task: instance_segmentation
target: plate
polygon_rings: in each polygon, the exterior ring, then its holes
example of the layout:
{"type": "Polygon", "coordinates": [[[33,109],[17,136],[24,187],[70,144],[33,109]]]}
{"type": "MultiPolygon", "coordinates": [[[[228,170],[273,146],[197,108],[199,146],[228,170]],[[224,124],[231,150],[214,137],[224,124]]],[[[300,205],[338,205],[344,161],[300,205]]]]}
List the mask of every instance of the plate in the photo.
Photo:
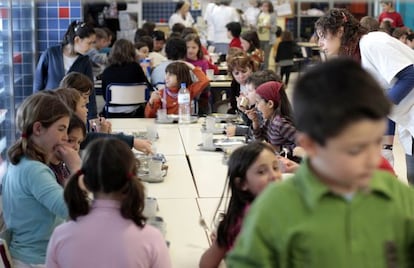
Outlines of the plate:
{"type": "Polygon", "coordinates": [[[237,119],[238,117],[238,115],[236,114],[229,114],[217,113],[213,113],[208,116],[211,116],[217,118],[215,119],[228,120],[237,119]]]}
{"type": "MultiPolygon", "coordinates": [[[[131,134],[136,138],[144,139],[148,139],[148,132],[146,131],[133,131],[131,134]]],[[[159,139],[159,135],[157,132],[155,140],[159,139]]]]}
{"type": "MultiPolygon", "coordinates": [[[[178,120],[178,115],[167,115],[167,119],[161,120],[160,121],[157,117],[155,120],[156,123],[159,124],[173,124],[178,123],[179,119],[178,120]]],[[[190,122],[191,124],[199,122],[198,121],[198,117],[196,116],[191,116],[190,118],[190,122]]]]}
{"type": "Polygon", "coordinates": [[[164,181],[166,174],[167,176],[168,169],[162,169],[161,174],[161,176],[156,178],[150,178],[149,176],[149,172],[138,172],[137,175],[142,181],[152,183],[157,183],[162,182],[164,181]]]}
{"type": "Polygon", "coordinates": [[[211,152],[218,151],[222,151],[226,148],[234,146],[238,146],[243,145],[245,144],[244,139],[237,139],[224,138],[220,139],[213,139],[213,146],[204,146],[202,143],[198,145],[200,149],[200,150],[207,151],[213,151],[211,152]]]}
{"type": "Polygon", "coordinates": [[[213,139],[213,142],[216,147],[225,147],[229,146],[229,147],[237,145],[241,145],[245,144],[245,143],[244,139],[237,139],[223,138],[221,139],[213,139]]]}

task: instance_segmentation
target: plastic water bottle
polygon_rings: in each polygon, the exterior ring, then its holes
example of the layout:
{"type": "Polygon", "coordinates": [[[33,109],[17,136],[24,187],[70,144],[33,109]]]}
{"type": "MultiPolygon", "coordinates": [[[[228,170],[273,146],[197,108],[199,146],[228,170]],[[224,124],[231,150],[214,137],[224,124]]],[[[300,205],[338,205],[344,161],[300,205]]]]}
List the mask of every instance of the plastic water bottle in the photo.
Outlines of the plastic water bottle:
{"type": "Polygon", "coordinates": [[[181,83],[181,87],[178,94],[179,114],[179,123],[182,124],[190,123],[190,94],[186,86],[186,83],[181,83]]]}

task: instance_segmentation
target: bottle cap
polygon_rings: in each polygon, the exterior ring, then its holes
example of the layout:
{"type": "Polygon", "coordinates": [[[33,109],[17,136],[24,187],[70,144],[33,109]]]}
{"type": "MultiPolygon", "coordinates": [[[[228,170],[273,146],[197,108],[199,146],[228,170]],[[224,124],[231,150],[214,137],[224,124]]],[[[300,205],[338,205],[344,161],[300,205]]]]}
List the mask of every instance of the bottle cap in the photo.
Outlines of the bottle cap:
{"type": "Polygon", "coordinates": [[[181,88],[186,88],[186,83],[181,83],[181,88]]]}

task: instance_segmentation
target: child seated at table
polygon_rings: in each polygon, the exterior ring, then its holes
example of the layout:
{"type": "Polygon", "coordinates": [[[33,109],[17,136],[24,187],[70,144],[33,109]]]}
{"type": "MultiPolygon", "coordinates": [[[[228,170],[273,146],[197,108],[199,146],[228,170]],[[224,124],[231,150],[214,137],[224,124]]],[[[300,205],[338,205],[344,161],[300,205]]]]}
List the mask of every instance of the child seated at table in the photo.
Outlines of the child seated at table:
{"type": "Polygon", "coordinates": [[[334,59],[316,66],[300,77],[295,86],[293,94],[294,117],[296,125],[300,133],[297,139],[308,155],[293,177],[276,185],[271,185],[256,199],[243,223],[243,227],[233,250],[227,257],[227,268],[265,267],[412,267],[413,263],[414,223],[414,196],[412,188],[395,179],[394,175],[377,169],[381,156],[381,141],[387,125],[386,119],[391,109],[391,105],[380,86],[373,77],[352,59],[334,59]]]}
{"type": "Polygon", "coordinates": [[[181,83],[186,83],[188,89],[190,93],[190,97],[191,101],[195,98],[199,96],[202,91],[209,85],[209,81],[207,77],[201,69],[189,63],[181,61],[176,61],[171,63],[166,67],[165,88],[157,91],[153,91],[145,109],[145,117],[150,118],[156,117],[157,111],[158,109],[162,108],[167,110],[167,114],[178,114],[178,102],[177,98],[181,83]],[[190,69],[199,80],[193,83],[190,73],[190,69]]]}
{"type": "Polygon", "coordinates": [[[294,150],[296,146],[296,129],[292,121],[292,113],[291,106],[285,91],[283,83],[274,81],[270,81],[259,86],[256,90],[256,109],[249,110],[245,111],[247,115],[252,121],[253,134],[256,139],[260,140],[264,140],[270,143],[277,152],[287,152],[288,156],[293,158],[294,150]],[[259,111],[263,117],[263,122],[260,122],[258,115],[259,111]]]}
{"type": "MultiPolygon", "coordinates": [[[[79,157],[80,146],[81,142],[85,139],[86,135],[86,127],[82,120],[76,115],[72,114],[69,124],[68,131],[67,130],[68,135],[67,146],[70,148],[64,148],[68,153],[72,153],[79,157]]],[[[64,162],[59,156],[59,154],[53,154],[50,160],[49,165],[50,169],[54,172],[57,182],[63,187],[65,186],[68,178],[69,178],[70,174],[77,171],[70,167],[68,162],[64,162]]]]}
{"type": "Polygon", "coordinates": [[[167,268],[172,267],[167,246],[162,234],[155,228],[145,223],[145,218],[143,214],[145,194],[144,187],[137,176],[137,161],[133,153],[124,142],[115,139],[107,138],[96,140],[89,145],[85,151],[81,168],[69,180],[64,190],[64,196],[71,220],[59,226],[54,230],[48,246],[46,262],[46,267],[163,267],[167,268]],[[84,189],[79,188],[83,184],[87,190],[93,193],[94,201],[90,201],[84,189]]]}
{"type": "MultiPolygon", "coordinates": [[[[9,245],[10,252],[13,259],[13,267],[44,267],[47,246],[52,230],[69,215],[63,197],[63,189],[56,181],[56,177],[47,165],[52,154],[61,152],[60,157],[65,158],[64,145],[67,139],[67,133],[71,112],[69,108],[51,91],[41,91],[27,97],[18,108],[16,119],[16,125],[21,136],[7,151],[10,163],[7,168],[7,172],[2,181],[2,203],[4,220],[11,237],[9,245]]],[[[79,170],[80,163],[74,169],[79,170]]]]}
{"type": "Polygon", "coordinates": [[[255,197],[261,193],[270,183],[281,179],[281,173],[280,166],[272,147],[266,143],[258,142],[254,142],[237,149],[232,153],[228,161],[227,184],[226,188],[228,192],[224,190],[215,214],[217,215],[219,208],[225,197],[225,194],[231,196],[226,209],[226,213],[220,215],[220,222],[217,229],[217,233],[211,235],[214,237],[212,245],[202,256],[200,262],[200,268],[209,267],[218,267],[220,263],[227,253],[233,248],[233,244],[241,228],[243,219],[255,197]]]}
{"type": "MultiPolygon", "coordinates": [[[[102,137],[115,137],[122,140],[126,143],[132,148],[133,148],[147,154],[152,152],[151,141],[147,140],[140,139],[130,135],[125,135],[122,133],[115,134],[99,132],[99,128],[103,126],[108,121],[97,121],[97,131],[93,132],[87,132],[85,140],[81,143],[80,148],[83,149],[87,146],[88,143],[97,138],[102,137]]],[[[73,88],[62,88],[55,91],[58,95],[60,99],[64,101],[72,110],[72,112],[78,116],[84,123],[86,126],[86,115],[88,111],[84,105],[80,105],[85,102],[80,96],[78,91],[73,88]]],[[[110,128],[107,132],[111,132],[110,128]]]]}
{"type": "MultiPolygon", "coordinates": [[[[252,122],[247,116],[245,112],[251,109],[255,109],[256,99],[256,95],[255,91],[258,86],[266,82],[272,81],[276,81],[281,82],[280,76],[276,74],[276,72],[272,70],[260,70],[251,74],[246,80],[246,91],[240,93],[239,97],[236,98],[237,102],[237,107],[243,120],[243,124],[239,125],[231,125],[227,126],[226,131],[226,135],[230,137],[233,136],[247,136],[249,140],[254,137],[251,129],[252,122]],[[242,106],[240,106],[241,102],[245,102],[247,99],[248,103],[242,103],[242,106]]],[[[261,116],[259,116],[259,120],[263,120],[261,116]]]]}

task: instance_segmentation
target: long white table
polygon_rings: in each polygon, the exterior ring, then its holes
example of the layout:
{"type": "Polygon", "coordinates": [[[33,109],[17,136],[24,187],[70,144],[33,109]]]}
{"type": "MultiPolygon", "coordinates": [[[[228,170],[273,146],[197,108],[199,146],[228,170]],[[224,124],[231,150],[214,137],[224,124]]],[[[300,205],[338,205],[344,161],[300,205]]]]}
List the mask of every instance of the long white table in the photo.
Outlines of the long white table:
{"type": "Polygon", "coordinates": [[[198,263],[202,254],[209,246],[206,233],[199,223],[200,214],[198,205],[195,198],[191,199],[158,199],[159,209],[158,215],[163,217],[166,223],[166,240],[170,242],[170,255],[172,259],[173,267],[180,268],[191,268],[198,267],[198,263]]]}
{"type": "MultiPolygon", "coordinates": [[[[202,118],[199,123],[186,125],[170,124],[156,124],[159,138],[155,143],[158,152],[165,155],[169,167],[167,176],[162,183],[145,183],[146,191],[148,196],[157,198],[159,206],[158,215],[164,218],[166,225],[166,238],[170,243],[170,253],[174,267],[181,268],[187,268],[198,267],[199,260],[204,251],[209,247],[208,235],[199,223],[200,215],[209,219],[205,221],[210,225],[212,210],[220,196],[226,181],[227,166],[222,163],[223,152],[209,152],[200,150],[198,144],[202,142],[201,126],[202,118]]],[[[155,125],[155,119],[110,119],[113,131],[129,133],[145,131],[148,125],[155,125]]]]}
{"type": "Polygon", "coordinates": [[[196,198],[197,196],[195,186],[192,175],[190,171],[186,157],[183,155],[166,155],[168,170],[167,174],[163,182],[159,183],[145,183],[147,191],[147,196],[159,198],[196,198]]]}

